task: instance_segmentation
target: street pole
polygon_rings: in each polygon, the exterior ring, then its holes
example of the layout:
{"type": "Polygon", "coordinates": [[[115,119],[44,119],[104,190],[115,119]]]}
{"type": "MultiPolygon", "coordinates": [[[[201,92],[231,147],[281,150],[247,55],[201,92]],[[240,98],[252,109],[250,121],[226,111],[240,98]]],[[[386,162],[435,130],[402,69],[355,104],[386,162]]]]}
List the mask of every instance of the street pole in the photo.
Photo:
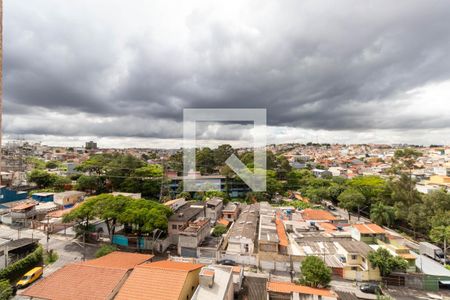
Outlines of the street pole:
{"type": "Polygon", "coordinates": [[[47,216],[47,221],[46,232],[47,236],[46,239],[47,243],[46,244],[46,250],[48,255],[49,251],[49,218],[51,217],[47,216]]]}

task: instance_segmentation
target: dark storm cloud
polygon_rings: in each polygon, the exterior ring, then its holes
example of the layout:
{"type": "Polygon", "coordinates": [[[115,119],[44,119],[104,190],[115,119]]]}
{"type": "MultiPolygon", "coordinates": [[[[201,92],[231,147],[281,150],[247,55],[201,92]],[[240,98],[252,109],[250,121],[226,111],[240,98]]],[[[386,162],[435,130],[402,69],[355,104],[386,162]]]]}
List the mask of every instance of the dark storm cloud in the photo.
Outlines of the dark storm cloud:
{"type": "MultiPolygon", "coordinates": [[[[410,115],[401,113],[409,104],[405,92],[432,83],[448,80],[450,76],[450,12],[445,1],[255,1],[232,3],[214,8],[208,3],[181,6],[141,1],[124,5],[121,1],[88,1],[64,2],[53,0],[41,0],[29,2],[6,0],[5,5],[5,111],[15,119],[4,127],[11,133],[30,134],[124,136],[173,138],[181,136],[182,108],[267,108],[269,125],[315,129],[338,130],[433,128],[450,128],[450,119],[436,111],[436,116],[430,119],[429,114],[410,115]],[[36,112],[43,120],[29,119],[36,112]]],[[[210,127],[208,131],[213,138],[241,138],[243,134],[210,127]]]]}

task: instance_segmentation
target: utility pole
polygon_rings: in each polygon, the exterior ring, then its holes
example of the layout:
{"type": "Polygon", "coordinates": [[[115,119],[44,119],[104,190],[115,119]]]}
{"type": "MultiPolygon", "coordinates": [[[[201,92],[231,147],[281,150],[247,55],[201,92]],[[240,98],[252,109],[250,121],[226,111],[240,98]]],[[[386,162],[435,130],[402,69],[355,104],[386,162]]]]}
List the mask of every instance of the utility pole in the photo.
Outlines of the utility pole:
{"type": "Polygon", "coordinates": [[[47,240],[46,247],[46,251],[48,255],[49,252],[49,238],[50,240],[49,233],[49,220],[50,216],[47,215],[47,219],[46,234],[46,242],[47,240]]]}

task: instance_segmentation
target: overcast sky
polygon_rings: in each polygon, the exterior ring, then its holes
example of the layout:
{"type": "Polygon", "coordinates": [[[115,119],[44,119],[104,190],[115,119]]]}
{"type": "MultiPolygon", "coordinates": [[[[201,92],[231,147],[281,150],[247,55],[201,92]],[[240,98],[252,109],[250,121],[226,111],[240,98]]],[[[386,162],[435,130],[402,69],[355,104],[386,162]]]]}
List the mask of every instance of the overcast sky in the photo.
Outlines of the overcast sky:
{"type": "MultiPolygon", "coordinates": [[[[97,140],[101,146],[179,147],[182,136],[183,108],[266,108],[269,142],[306,142],[310,141],[350,143],[377,142],[395,143],[450,144],[450,11],[448,1],[399,0],[355,1],[274,1],[204,1],[32,0],[28,1],[4,0],[4,132],[10,139],[19,137],[56,145],[80,145],[91,138],[97,140]]],[[[199,135],[213,144],[228,142],[238,144],[249,139],[253,131],[247,126],[210,124],[201,128],[199,135]]]]}

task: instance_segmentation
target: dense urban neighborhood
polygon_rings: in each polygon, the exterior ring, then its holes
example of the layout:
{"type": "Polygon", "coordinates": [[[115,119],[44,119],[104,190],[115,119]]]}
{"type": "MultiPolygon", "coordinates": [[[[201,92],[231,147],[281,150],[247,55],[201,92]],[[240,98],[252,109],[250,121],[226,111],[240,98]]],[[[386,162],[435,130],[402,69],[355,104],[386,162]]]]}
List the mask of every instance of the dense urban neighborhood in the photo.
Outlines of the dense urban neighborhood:
{"type": "Polygon", "coordinates": [[[450,296],[450,275],[448,249],[450,230],[450,148],[437,145],[426,147],[399,145],[282,144],[267,146],[267,191],[254,193],[224,162],[231,155],[236,154],[247,167],[253,169],[253,150],[222,145],[216,148],[200,148],[196,149],[197,171],[190,171],[206,182],[219,182],[212,190],[192,192],[183,190],[183,174],[182,150],[98,148],[96,142],[87,142],[84,147],[54,147],[14,140],[3,147],[0,199],[0,299],[172,299],[443,299],[450,296]]]}

